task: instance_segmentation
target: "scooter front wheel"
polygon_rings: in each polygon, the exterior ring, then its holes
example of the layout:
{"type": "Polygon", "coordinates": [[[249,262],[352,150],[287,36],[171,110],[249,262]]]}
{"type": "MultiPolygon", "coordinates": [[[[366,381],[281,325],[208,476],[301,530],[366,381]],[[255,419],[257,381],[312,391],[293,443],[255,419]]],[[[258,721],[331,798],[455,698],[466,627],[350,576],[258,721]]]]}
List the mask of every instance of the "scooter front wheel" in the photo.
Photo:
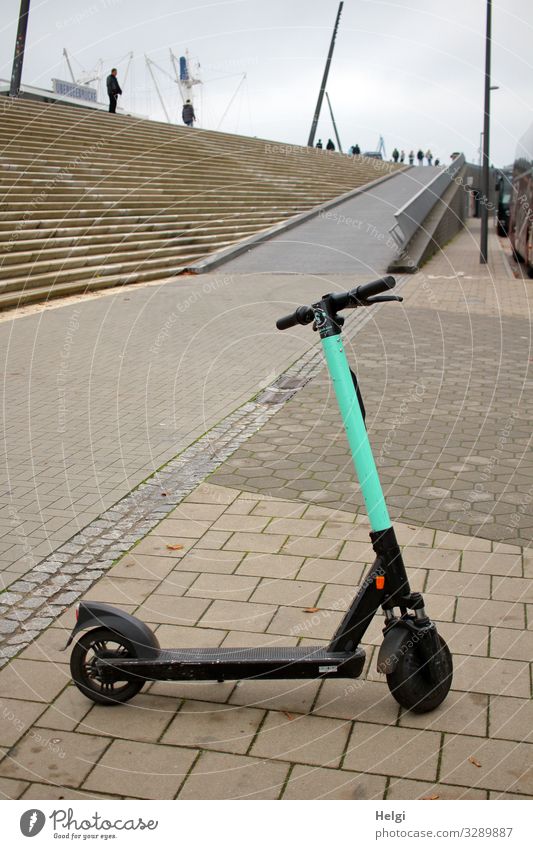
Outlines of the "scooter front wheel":
{"type": "Polygon", "coordinates": [[[81,692],[90,699],[99,704],[112,705],[126,702],[135,696],[142,688],[145,682],[144,678],[134,679],[115,680],[107,679],[97,665],[97,661],[101,659],[111,660],[115,658],[136,657],[135,648],[131,642],[107,628],[98,628],[84,634],[75,645],[72,651],[70,663],[71,674],[74,682],[81,692]]]}
{"type": "Polygon", "coordinates": [[[401,706],[416,713],[423,713],[431,711],[440,705],[446,697],[450,689],[453,676],[453,665],[452,656],[444,639],[438,634],[440,648],[437,655],[433,656],[428,662],[422,659],[419,649],[413,640],[410,632],[406,632],[398,653],[398,661],[394,670],[387,675],[387,682],[392,695],[401,706]],[[438,657],[438,665],[434,662],[438,657]]]}

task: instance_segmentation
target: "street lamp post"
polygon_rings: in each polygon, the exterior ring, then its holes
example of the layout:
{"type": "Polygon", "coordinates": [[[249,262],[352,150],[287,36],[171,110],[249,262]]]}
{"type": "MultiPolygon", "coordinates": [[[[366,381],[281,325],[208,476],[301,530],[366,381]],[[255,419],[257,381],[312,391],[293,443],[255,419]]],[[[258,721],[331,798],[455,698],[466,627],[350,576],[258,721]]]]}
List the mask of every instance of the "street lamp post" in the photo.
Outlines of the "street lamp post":
{"type": "Polygon", "coordinates": [[[487,0],[486,33],[485,74],[484,117],[482,170],[482,190],[483,194],[481,212],[480,264],[486,264],[488,260],[488,234],[489,212],[488,208],[490,187],[489,186],[490,114],[491,72],[491,35],[492,13],[492,0],[487,0]]]}
{"type": "Polygon", "coordinates": [[[12,70],[9,95],[12,97],[18,97],[20,90],[25,47],[30,3],[30,0],[21,0],[15,49],[12,70]]]}

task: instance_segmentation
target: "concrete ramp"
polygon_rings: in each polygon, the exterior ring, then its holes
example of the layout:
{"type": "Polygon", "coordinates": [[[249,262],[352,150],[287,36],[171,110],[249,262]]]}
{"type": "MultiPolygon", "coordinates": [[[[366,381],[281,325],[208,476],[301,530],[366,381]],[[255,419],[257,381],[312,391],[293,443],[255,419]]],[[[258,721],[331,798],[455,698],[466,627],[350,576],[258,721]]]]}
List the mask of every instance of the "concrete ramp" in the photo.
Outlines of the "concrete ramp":
{"type": "Polygon", "coordinates": [[[388,230],[395,224],[394,213],[423,187],[429,183],[440,169],[416,166],[391,177],[382,183],[296,227],[257,246],[224,264],[224,270],[239,273],[313,273],[344,274],[384,273],[398,250],[388,230]]]}

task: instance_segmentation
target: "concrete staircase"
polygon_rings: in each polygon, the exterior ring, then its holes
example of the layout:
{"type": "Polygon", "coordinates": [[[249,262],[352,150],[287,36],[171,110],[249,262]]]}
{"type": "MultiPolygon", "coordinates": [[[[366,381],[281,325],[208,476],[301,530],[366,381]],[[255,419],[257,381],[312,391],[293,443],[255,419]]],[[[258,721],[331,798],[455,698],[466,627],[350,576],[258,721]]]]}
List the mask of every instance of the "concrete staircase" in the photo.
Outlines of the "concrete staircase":
{"type": "Polygon", "coordinates": [[[395,166],[383,162],[378,172],[373,161],[221,133],[181,127],[61,105],[0,98],[0,308],[128,283],[170,278],[206,256],[392,171],[395,166]]]}

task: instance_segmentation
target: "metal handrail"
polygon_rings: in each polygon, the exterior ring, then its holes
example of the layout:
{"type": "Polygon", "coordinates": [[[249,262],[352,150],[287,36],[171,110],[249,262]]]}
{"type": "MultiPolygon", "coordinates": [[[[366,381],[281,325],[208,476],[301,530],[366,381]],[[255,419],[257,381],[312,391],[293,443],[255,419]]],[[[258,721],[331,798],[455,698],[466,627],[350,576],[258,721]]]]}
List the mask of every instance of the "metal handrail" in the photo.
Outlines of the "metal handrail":
{"type": "Polygon", "coordinates": [[[411,199],[395,213],[396,222],[389,231],[400,249],[405,247],[431,210],[466,163],[464,154],[459,154],[448,167],[439,173],[411,199]]]}

